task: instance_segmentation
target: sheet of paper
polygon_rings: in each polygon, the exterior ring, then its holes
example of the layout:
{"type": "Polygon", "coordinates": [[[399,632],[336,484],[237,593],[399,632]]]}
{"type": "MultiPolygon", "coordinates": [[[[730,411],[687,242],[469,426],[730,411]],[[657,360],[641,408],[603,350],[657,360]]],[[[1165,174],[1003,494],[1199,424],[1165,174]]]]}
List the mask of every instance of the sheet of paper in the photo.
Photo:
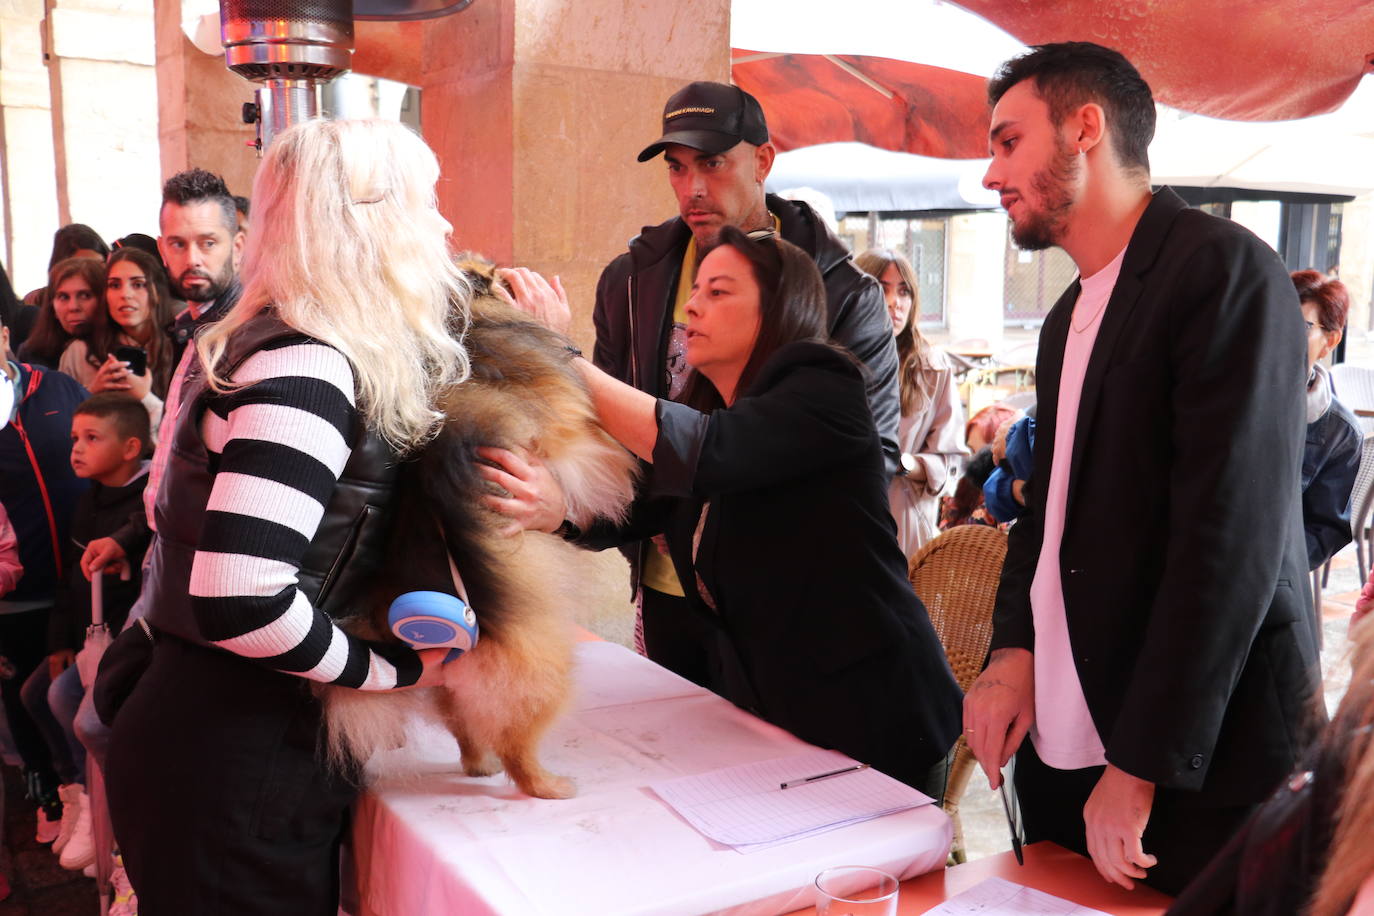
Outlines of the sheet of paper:
{"type": "Polygon", "coordinates": [[[576,655],[578,693],[575,706],[580,710],[586,710],[651,702],[680,697],[707,694],[706,690],[613,643],[589,641],[577,644],[576,655]]]}
{"type": "Polygon", "coordinates": [[[1110,916],[1102,911],[1079,905],[1061,898],[996,877],[991,877],[926,912],[924,916],[1110,916]]]}
{"type": "Polygon", "coordinates": [[[875,770],[867,769],[843,774],[783,790],[780,784],[854,765],[855,761],[835,751],[815,751],[653,783],[650,788],[705,836],[723,844],[744,848],[796,839],[932,802],[929,797],[875,770]]]}

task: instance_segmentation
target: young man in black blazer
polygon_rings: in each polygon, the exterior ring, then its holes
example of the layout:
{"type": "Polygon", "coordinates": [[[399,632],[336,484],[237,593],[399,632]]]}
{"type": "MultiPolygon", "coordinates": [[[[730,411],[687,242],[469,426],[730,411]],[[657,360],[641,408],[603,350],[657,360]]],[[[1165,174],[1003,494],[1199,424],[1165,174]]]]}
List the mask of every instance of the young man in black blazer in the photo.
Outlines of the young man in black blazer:
{"type": "Polygon", "coordinates": [[[1152,194],[1146,153],[1156,116],[1149,88],[1122,55],[1094,44],[1045,45],[1005,64],[990,84],[992,162],[983,183],[999,192],[1018,244],[1034,250],[1057,244],[1073,258],[1082,276],[1065,292],[1043,324],[1037,370],[1040,410],[1027,512],[1014,528],[997,599],[990,662],[965,699],[964,727],[970,745],[995,787],[1013,752],[1028,839],[1051,839],[1090,856],[1105,879],[1130,887],[1136,878],[1176,894],[1291,768],[1320,719],[1316,625],[1309,609],[1298,484],[1304,434],[1302,328],[1291,282],[1274,252],[1237,224],[1190,209],[1168,188],[1152,194]]]}

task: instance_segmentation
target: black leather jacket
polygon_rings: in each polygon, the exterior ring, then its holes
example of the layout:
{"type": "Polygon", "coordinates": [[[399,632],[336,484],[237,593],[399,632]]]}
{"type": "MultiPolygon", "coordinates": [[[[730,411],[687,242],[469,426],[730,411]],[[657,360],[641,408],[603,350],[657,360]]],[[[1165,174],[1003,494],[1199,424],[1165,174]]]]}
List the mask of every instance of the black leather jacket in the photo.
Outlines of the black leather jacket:
{"type": "MultiPolygon", "coordinates": [[[[350,612],[349,600],[367,592],[369,579],[382,562],[398,462],[389,446],[359,422],[350,438],[354,445],[298,572],[299,589],[312,604],[336,619],[350,612]]],[[[171,440],[162,446],[172,449],[155,504],[158,536],[154,543],[156,575],[144,585],[151,590],[148,619],[157,628],[193,642],[204,643],[190,605],[188,591],[191,569],[214,476],[200,430],[209,392],[199,361],[189,367],[182,389],[182,412],[171,440]]],[[[269,308],[238,330],[231,341],[224,361],[231,371],[270,342],[304,335],[281,322],[269,308]]]]}
{"type": "MultiPolygon", "coordinates": [[[[598,281],[594,317],[596,332],[594,364],[615,377],[657,397],[666,396],[664,357],[677,282],[690,231],[680,217],[645,229],[629,243],[629,250],[609,263],[598,281]]],[[[782,237],[811,254],[824,278],[829,310],[829,328],[833,341],[845,347],[867,367],[867,398],[878,429],[889,473],[896,473],[899,457],[897,433],[900,412],[897,381],[898,362],[891,323],[878,283],[855,267],[847,249],[808,205],[768,195],[767,207],[779,219],[782,237]]]]}

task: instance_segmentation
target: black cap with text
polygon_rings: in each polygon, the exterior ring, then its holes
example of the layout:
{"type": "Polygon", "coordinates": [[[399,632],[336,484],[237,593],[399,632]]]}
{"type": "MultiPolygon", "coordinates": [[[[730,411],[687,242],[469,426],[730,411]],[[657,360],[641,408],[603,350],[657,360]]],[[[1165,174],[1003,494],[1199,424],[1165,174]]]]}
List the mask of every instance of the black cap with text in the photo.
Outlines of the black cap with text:
{"type": "Polygon", "coordinates": [[[668,145],[679,144],[712,154],[726,151],[743,141],[756,146],[767,143],[769,135],[762,109],[755,97],[735,86],[714,82],[700,81],[691,83],[673,95],[666,104],[663,116],[663,136],[641,152],[637,160],[643,162],[659,154],[668,145]]]}

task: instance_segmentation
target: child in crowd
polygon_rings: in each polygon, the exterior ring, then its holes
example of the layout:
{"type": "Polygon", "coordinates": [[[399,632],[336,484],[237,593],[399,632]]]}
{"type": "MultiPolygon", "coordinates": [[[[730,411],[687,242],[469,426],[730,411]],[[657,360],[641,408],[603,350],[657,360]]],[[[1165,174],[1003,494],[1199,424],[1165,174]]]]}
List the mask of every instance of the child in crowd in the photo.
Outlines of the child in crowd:
{"type": "Polygon", "coordinates": [[[2,504],[0,504],[0,596],[7,594],[17,585],[23,574],[23,570],[18,551],[18,543],[14,529],[2,504]]]}
{"type": "Polygon", "coordinates": [[[1000,523],[987,510],[984,504],[983,486],[995,467],[990,447],[985,445],[976,451],[965,464],[963,472],[952,495],[942,499],[939,530],[944,531],[964,524],[976,524],[995,527],[1000,523]]]}
{"type": "MultiPolygon", "coordinates": [[[[23,570],[18,551],[18,544],[14,529],[2,504],[0,504],[0,597],[11,591],[22,577],[23,570]]],[[[11,891],[7,876],[0,872],[0,901],[6,899],[11,891]]],[[[0,821],[3,821],[3,788],[0,786],[0,821]]]]}
{"type": "MultiPolygon", "coordinates": [[[[0,678],[0,697],[16,751],[22,762],[29,795],[38,805],[35,836],[37,843],[51,843],[58,834],[62,810],[58,789],[61,782],[47,741],[22,700],[22,687],[35,669],[46,669],[48,620],[61,572],[61,556],[77,500],[89,484],[74,474],[70,462],[70,430],[73,411],[89,394],[73,379],[59,372],[10,360],[0,363],[7,377],[0,385],[0,478],[0,500],[15,531],[24,574],[12,590],[0,597],[0,666],[9,676],[0,678]]],[[[10,334],[6,316],[0,315],[0,352],[8,349],[10,334]]]]}
{"type": "MultiPolygon", "coordinates": [[[[60,789],[64,806],[61,832],[53,847],[63,867],[78,871],[94,862],[89,805],[84,789],[85,753],[73,730],[73,720],[85,692],[74,662],[91,620],[92,587],[81,572],[79,559],[90,539],[107,536],[126,522],[130,514],[141,510],[147,469],[146,457],[151,439],[148,413],[139,402],[119,393],[103,393],[87,399],[74,410],[71,431],[71,464],[76,475],[93,483],[76,504],[64,570],[49,621],[49,664],[38,668],[25,685],[23,695],[31,714],[43,727],[55,759],[69,762],[76,777],[60,789]]],[[[130,564],[133,574],[128,581],[109,575],[102,580],[103,614],[111,632],[118,632],[139,592],[139,558],[133,557],[130,564]]]]}

